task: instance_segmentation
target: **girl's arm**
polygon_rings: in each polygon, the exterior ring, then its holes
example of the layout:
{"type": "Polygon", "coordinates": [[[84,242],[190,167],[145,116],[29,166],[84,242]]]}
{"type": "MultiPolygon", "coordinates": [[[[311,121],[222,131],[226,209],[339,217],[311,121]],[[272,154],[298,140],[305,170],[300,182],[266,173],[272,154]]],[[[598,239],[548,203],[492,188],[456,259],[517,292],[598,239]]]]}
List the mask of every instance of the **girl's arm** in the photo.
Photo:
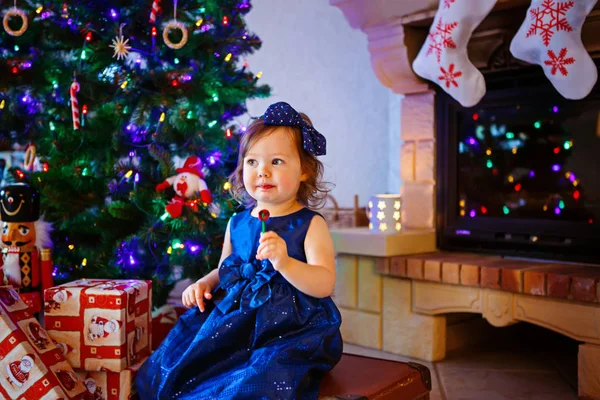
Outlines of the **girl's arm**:
{"type": "Polygon", "coordinates": [[[212,292],[219,284],[219,279],[218,270],[223,261],[232,253],[232,250],[230,238],[230,224],[231,220],[229,220],[226,230],[224,240],[221,256],[219,261],[218,266],[209,273],[199,280],[197,282],[201,281],[207,283],[210,287],[212,292]]]}
{"type": "Polygon", "coordinates": [[[262,253],[261,248],[264,241],[265,252],[259,258],[269,258],[275,268],[295,287],[302,292],[313,297],[322,298],[330,296],[333,291],[336,277],[334,247],[326,221],[321,216],[314,216],[307,232],[304,245],[307,263],[302,262],[288,256],[285,241],[273,232],[268,232],[262,235],[258,253],[262,253]],[[275,247],[267,246],[268,242],[272,243],[275,247]]]}

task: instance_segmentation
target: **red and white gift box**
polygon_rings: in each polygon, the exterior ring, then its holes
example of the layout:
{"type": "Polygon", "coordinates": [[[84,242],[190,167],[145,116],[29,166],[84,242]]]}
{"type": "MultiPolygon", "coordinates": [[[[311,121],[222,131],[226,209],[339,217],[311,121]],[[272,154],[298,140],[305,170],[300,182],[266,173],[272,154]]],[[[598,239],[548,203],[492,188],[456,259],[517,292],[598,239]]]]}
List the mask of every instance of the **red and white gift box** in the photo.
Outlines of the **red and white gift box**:
{"type": "Polygon", "coordinates": [[[95,371],[75,370],[76,374],[83,383],[87,390],[87,398],[94,400],[129,400],[137,398],[137,393],[134,387],[134,380],[138,370],[147,358],[146,357],[134,365],[119,372],[105,371],[95,371]]]}
{"type": "Polygon", "coordinates": [[[62,346],[67,360],[74,368],[89,371],[105,370],[119,372],[135,364],[140,360],[150,355],[152,332],[152,316],[151,281],[135,280],[107,280],[93,279],[75,281],[47,289],[44,294],[45,324],[49,336],[62,346]]]}
{"type": "Polygon", "coordinates": [[[17,292],[11,286],[0,286],[0,399],[41,400],[72,399],[82,399],[85,394],[86,389],[62,354],[60,350],[34,317],[32,312],[20,298],[17,292]]]}
{"type": "Polygon", "coordinates": [[[153,327],[152,332],[152,349],[155,351],[166,337],[170,331],[176,324],[179,317],[188,310],[186,307],[166,304],[153,312],[153,318],[152,323],[153,327]]]}

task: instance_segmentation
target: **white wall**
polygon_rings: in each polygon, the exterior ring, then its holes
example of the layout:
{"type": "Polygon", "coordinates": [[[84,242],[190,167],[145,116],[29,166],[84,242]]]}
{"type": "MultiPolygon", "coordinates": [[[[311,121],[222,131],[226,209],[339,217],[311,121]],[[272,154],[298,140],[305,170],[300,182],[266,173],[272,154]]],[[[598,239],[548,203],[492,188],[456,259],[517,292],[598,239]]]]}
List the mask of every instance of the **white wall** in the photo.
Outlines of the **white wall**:
{"type": "Polygon", "coordinates": [[[399,97],[391,95],[389,90],[378,82],[371,67],[366,35],[350,27],[340,10],[330,5],[327,0],[253,0],[253,7],[246,19],[249,30],[257,34],[263,42],[263,48],[248,57],[249,67],[254,73],[263,72],[261,80],[272,87],[272,96],[266,99],[249,100],[248,107],[251,116],[261,116],[270,103],[286,101],[299,111],[307,113],[318,130],[327,137],[327,155],[321,158],[326,168],[325,179],[337,185],[332,194],[342,206],[352,207],[354,194],[359,194],[361,205],[365,205],[369,196],[373,194],[399,191],[399,142],[399,97]],[[390,138],[395,135],[394,144],[390,147],[390,138]],[[389,117],[394,119],[391,131],[389,117]]]}

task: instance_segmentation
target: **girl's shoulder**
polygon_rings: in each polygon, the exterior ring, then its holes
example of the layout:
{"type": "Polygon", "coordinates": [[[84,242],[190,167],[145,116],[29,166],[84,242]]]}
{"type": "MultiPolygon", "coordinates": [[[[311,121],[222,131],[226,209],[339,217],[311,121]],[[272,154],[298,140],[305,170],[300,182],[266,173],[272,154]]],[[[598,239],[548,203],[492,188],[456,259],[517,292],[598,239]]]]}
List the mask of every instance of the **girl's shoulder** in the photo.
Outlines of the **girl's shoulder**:
{"type": "Polygon", "coordinates": [[[245,209],[244,211],[238,212],[234,214],[230,217],[230,225],[232,226],[237,225],[242,222],[244,221],[248,221],[249,219],[253,218],[250,213],[251,213],[251,209],[245,209]]]}

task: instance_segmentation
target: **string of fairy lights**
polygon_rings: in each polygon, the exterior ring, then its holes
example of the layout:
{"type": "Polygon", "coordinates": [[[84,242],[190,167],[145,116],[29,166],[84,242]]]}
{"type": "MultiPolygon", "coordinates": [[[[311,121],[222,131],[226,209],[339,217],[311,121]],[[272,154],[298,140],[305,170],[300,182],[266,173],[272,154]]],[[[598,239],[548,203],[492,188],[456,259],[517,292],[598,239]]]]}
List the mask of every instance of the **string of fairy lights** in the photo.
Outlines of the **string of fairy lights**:
{"type": "MultiPolygon", "coordinates": [[[[517,156],[527,140],[532,139],[528,133],[508,131],[506,125],[502,124],[491,123],[487,126],[481,123],[479,113],[473,113],[470,118],[476,123],[473,136],[469,136],[459,143],[459,154],[470,154],[480,160],[493,177],[498,177],[506,163],[504,156],[517,156]],[[496,148],[490,147],[489,142],[488,131],[494,141],[496,148]],[[499,162],[503,165],[497,166],[494,160],[495,155],[503,158],[499,162]]],[[[556,175],[556,180],[563,178],[571,186],[562,191],[569,193],[570,201],[579,202],[582,198],[582,194],[579,188],[581,181],[573,171],[567,170],[561,163],[549,161],[547,166],[548,172],[534,169],[524,170],[523,165],[507,173],[503,179],[504,184],[508,186],[513,193],[518,195],[529,187],[532,182],[544,173],[550,172],[556,175]]],[[[528,206],[526,198],[517,196],[518,200],[510,201],[506,199],[500,210],[490,210],[490,204],[479,204],[469,199],[467,193],[460,193],[458,201],[458,212],[461,217],[475,218],[479,216],[486,216],[491,214],[508,216],[516,209],[528,206]]],[[[558,193],[552,193],[539,207],[550,219],[552,215],[560,216],[567,207],[568,199],[558,193]]],[[[551,156],[567,155],[573,148],[574,144],[573,140],[567,139],[549,149],[548,160],[551,160],[551,156]]],[[[537,131],[544,127],[544,121],[537,120],[532,123],[532,127],[537,131]]],[[[559,106],[553,105],[550,110],[555,114],[559,113],[559,106]]],[[[594,224],[594,218],[587,218],[587,223],[594,224]]]]}

